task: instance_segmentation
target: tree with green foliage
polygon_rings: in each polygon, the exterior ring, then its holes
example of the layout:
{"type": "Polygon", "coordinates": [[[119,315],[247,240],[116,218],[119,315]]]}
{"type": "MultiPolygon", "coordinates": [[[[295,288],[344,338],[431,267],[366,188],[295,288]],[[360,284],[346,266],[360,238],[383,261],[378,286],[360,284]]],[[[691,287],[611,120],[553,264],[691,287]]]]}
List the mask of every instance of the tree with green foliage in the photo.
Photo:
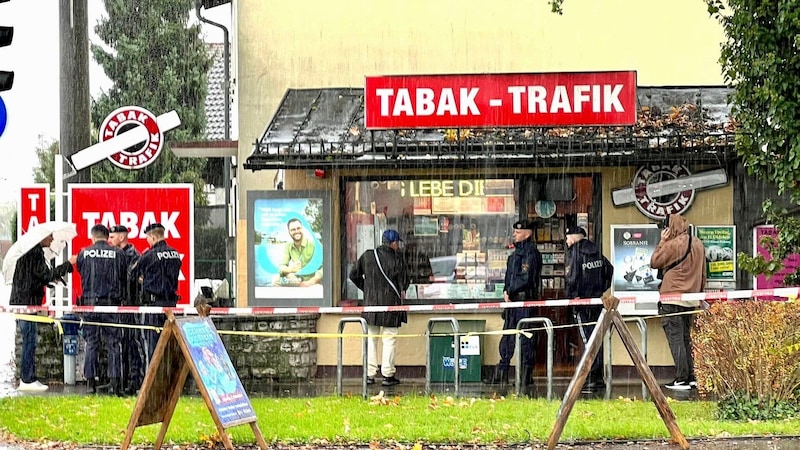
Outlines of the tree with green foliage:
{"type": "Polygon", "coordinates": [[[37,183],[48,184],[51,190],[55,188],[55,169],[54,171],[55,163],[54,159],[59,152],[59,142],[54,140],[48,143],[44,141],[41,135],[35,151],[38,162],[38,166],[33,168],[34,182],[37,183]]]}
{"type": "MultiPolygon", "coordinates": [[[[705,0],[710,15],[722,25],[726,38],[722,45],[720,61],[725,82],[734,90],[731,99],[733,117],[737,127],[736,150],[748,173],[777,187],[777,194],[787,196],[793,206],[800,203],[800,79],[800,1],[768,2],[757,0],[705,0]]],[[[787,255],[798,252],[800,241],[800,221],[790,215],[794,212],[768,199],[763,205],[764,217],[780,231],[776,243],[769,238],[761,243],[770,250],[771,260],[740,254],[738,259],[742,268],[752,273],[761,273],[770,276],[784,268],[782,262],[787,255]]],[[[787,285],[796,285],[800,279],[798,271],[783,280],[787,285]]]]}
{"type": "Polygon", "coordinates": [[[165,134],[165,147],[155,162],[140,170],[121,170],[106,160],[92,167],[92,182],[189,183],[195,184],[195,199],[197,204],[205,204],[202,175],[207,159],[176,157],[168,148],[171,141],[194,141],[203,139],[205,120],[204,102],[207,91],[207,74],[213,61],[200,37],[200,27],[189,23],[190,12],[194,9],[194,0],[145,0],[132,2],[125,0],[103,0],[107,14],[96,26],[95,31],[107,46],[92,44],[91,48],[93,56],[113,83],[112,88],[97,99],[92,109],[92,122],[97,129],[106,116],[120,106],[133,105],[144,107],[157,115],[176,110],[181,120],[181,126],[165,134]]]}

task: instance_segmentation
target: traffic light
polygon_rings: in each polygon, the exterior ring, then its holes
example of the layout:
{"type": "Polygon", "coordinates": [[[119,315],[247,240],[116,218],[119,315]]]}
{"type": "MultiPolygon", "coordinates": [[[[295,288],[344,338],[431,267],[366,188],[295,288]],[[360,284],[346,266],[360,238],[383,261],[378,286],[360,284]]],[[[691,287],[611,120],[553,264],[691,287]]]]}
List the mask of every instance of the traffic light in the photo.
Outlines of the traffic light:
{"type": "MultiPolygon", "coordinates": [[[[0,92],[12,89],[14,77],[14,72],[0,70],[0,92]]],[[[4,47],[11,44],[13,37],[13,27],[7,26],[0,26],[0,47],[4,47]]],[[[10,0],[0,0],[0,3],[4,3],[10,0]]]]}

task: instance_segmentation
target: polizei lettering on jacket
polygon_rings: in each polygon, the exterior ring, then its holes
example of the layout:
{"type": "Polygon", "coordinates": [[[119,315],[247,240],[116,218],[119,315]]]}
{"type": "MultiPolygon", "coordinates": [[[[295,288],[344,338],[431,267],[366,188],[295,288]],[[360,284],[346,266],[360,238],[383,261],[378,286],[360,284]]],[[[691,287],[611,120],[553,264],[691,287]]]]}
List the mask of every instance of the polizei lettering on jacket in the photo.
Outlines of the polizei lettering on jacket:
{"type": "Polygon", "coordinates": [[[86,258],[97,258],[116,259],[117,253],[110,249],[87,249],[82,251],[83,257],[86,258]]]}
{"type": "Polygon", "coordinates": [[[176,251],[159,251],[155,253],[159,260],[170,259],[181,259],[180,254],[176,251]]]}
{"type": "Polygon", "coordinates": [[[603,264],[603,260],[597,260],[595,261],[588,261],[583,263],[582,265],[582,269],[585,270],[602,268],[603,264]]]}
{"type": "MultiPolygon", "coordinates": [[[[528,113],[533,114],[580,113],[585,110],[597,113],[624,113],[625,109],[619,97],[624,86],[620,84],[606,85],[576,85],[572,86],[556,85],[550,93],[545,86],[538,85],[520,86],[508,86],[506,96],[488,99],[489,108],[502,108],[506,102],[511,103],[511,112],[515,114],[528,113]]],[[[488,111],[482,111],[476,101],[480,91],[480,87],[441,88],[437,90],[425,87],[415,88],[381,88],[375,90],[375,94],[380,100],[380,115],[384,117],[393,116],[479,116],[488,111]]]]}

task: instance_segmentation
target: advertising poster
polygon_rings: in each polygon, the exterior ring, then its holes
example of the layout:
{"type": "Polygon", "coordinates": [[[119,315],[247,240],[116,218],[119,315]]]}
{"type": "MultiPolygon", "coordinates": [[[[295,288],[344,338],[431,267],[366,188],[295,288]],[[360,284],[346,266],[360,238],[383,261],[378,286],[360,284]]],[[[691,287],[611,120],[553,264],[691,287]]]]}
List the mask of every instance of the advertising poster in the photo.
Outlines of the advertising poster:
{"type": "MultiPolygon", "coordinates": [[[[755,276],[754,283],[754,289],[764,289],[779,288],[783,287],[783,280],[786,275],[794,272],[800,264],[800,255],[796,254],[791,254],[783,261],[785,269],[768,278],[763,275],[755,276]]],[[[772,224],[754,227],[754,247],[753,256],[762,255],[768,262],[770,258],[769,252],[760,243],[762,237],[766,236],[770,236],[776,239],[778,238],[778,231],[772,224]]]]}
{"type": "Polygon", "coordinates": [[[697,226],[695,229],[695,236],[703,242],[706,250],[706,272],[708,281],[735,281],[736,265],[735,226],[697,226]]]}
{"type": "Polygon", "coordinates": [[[265,191],[248,193],[248,211],[250,227],[248,239],[248,281],[250,293],[247,304],[254,306],[329,306],[324,299],[330,299],[331,242],[330,233],[330,198],[328,192],[298,191],[265,191]]]}
{"type": "Polygon", "coordinates": [[[255,420],[255,413],[227,352],[210,318],[196,318],[180,319],[176,321],[181,334],[186,342],[192,360],[196,368],[200,379],[195,381],[204,384],[212,405],[224,428],[255,420]]]}
{"type": "Polygon", "coordinates": [[[619,310],[620,314],[635,315],[644,315],[657,314],[658,290],[661,281],[656,278],[656,270],[650,268],[650,260],[656,246],[660,240],[660,231],[655,224],[638,224],[636,225],[611,225],[611,261],[614,267],[614,277],[612,283],[612,293],[621,300],[619,310]]]}

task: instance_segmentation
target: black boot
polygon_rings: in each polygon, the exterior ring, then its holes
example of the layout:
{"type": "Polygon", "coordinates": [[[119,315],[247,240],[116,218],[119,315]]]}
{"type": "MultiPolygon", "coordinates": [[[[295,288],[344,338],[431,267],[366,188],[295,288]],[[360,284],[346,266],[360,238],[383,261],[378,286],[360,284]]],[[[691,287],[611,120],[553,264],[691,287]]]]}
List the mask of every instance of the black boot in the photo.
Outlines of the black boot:
{"type": "Polygon", "coordinates": [[[110,390],[109,394],[120,397],[124,396],[123,395],[120,378],[111,378],[110,383],[110,390]]]}
{"type": "Polygon", "coordinates": [[[86,393],[89,394],[94,394],[97,392],[96,389],[96,381],[94,378],[90,378],[92,379],[87,380],[87,386],[86,393]]]}
{"type": "Polygon", "coordinates": [[[532,387],[534,383],[533,378],[533,366],[527,366],[523,365],[521,371],[521,385],[524,389],[524,387],[532,387]]]}
{"type": "Polygon", "coordinates": [[[508,368],[501,367],[499,366],[495,366],[492,376],[488,378],[483,380],[483,383],[495,385],[500,384],[508,384],[508,368]]]}

